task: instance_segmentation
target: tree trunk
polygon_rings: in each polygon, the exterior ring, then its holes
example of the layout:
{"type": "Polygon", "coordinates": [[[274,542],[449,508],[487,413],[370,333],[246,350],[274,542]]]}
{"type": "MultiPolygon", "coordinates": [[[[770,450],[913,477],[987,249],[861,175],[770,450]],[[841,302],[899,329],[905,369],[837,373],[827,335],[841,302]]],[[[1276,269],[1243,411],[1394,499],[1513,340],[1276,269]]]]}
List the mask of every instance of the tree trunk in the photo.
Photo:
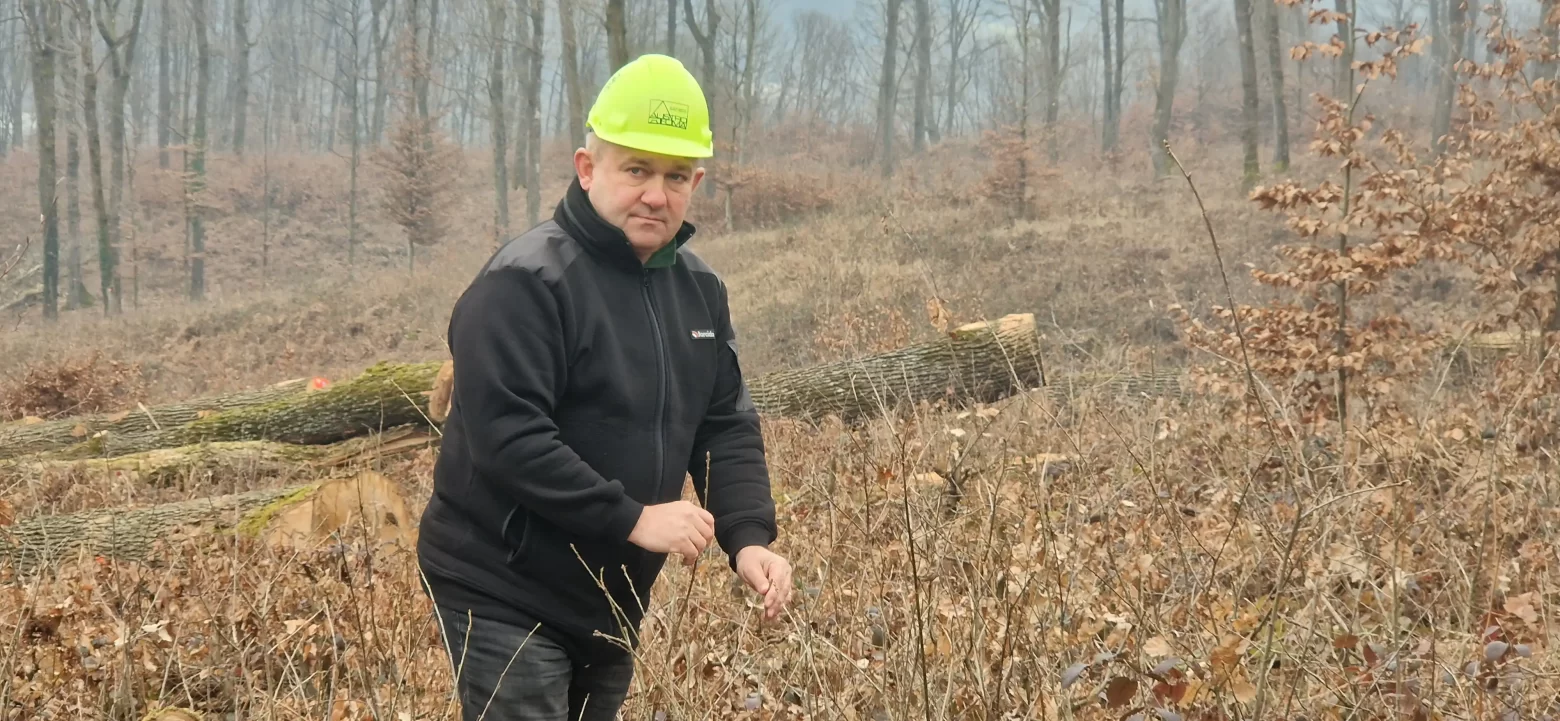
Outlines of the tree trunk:
{"type": "Polygon", "coordinates": [[[323,390],[285,396],[268,403],[247,405],[210,413],[182,423],[161,423],[158,427],[138,432],[126,431],[95,436],[60,451],[67,458],[105,457],[206,442],[262,440],[302,444],[333,443],[398,425],[426,423],[427,392],[431,390],[440,363],[381,363],[368,369],[352,379],[323,390]]]}
{"type": "Polygon", "coordinates": [[[929,0],[914,0],[915,45],[917,66],[914,84],[914,99],[912,153],[918,154],[923,151],[926,145],[931,113],[930,103],[931,55],[931,22],[929,0]]]}
{"type": "Polygon", "coordinates": [[[1151,149],[1155,176],[1162,177],[1169,173],[1169,160],[1166,150],[1173,113],[1174,101],[1179,74],[1179,55],[1186,33],[1186,21],[1185,0],[1154,0],[1158,18],[1158,27],[1160,58],[1154,121],[1151,138],[1153,145],[1151,149]]]}
{"type": "Polygon", "coordinates": [[[117,255],[112,243],[109,209],[106,201],[100,127],[98,119],[96,65],[94,60],[91,12],[88,0],[78,0],[77,14],[78,26],[78,45],[81,57],[83,118],[88,146],[89,172],[93,181],[93,198],[96,222],[100,280],[100,297],[105,314],[111,314],[118,305],[112,300],[117,283],[117,255]]]}
{"type": "Polygon", "coordinates": [[[1352,64],[1354,57],[1354,43],[1353,30],[1355,9],[1351,0],[1335,0],[1335,10],[1338,15],[1337,26],[1338,39],[1343,43],[1343,51],[1336,60],[1335,77],[1335,96],[1341,101],[1347,104],[1353,102],[1354,89],[1352,64]]]}
{"type": "Polygon", "coordinates": [[[506,117],[504,67],[504,42],[507,37],[506,5],[510,0],[488,0],[488,31],[490,35],[490,61],[488,87],[494,173],[495,207],[493,239],[496,247],[509,232],[507,136],[508,125],[506,117]]]}
{"type": "Polygon", "coordinates": [[[585,114],[583,89],[581,83],[574,16],[574,0],[557,0],[562,40],[562,63],[567,94],[567,102],[569,129],[567,133],[573,148],[582,148],[585,142],[584,135],[585,114]]]}
{"type": "Polygon", "coordinates": [[[109,458],[64,460],[45,453],[0,461],[0,487],[46,489],[61,489],[63,498],[49,498],[48,491],[12,495],[13,509],[21,516],[27,510],[15,501],[33,501],[39,513],[78,512],[95,497],[112,497],[116,504],[162,503],[188,497],[232,493],[274,483],[310,480],[321,473],[439,446],[438,435],[424,428],[403,427],[327,445],[300,445],[262,441],[216,442],[153,450],[109,458]]]}
{"type": "Polygon", "coordinates": [[[0,542],[0,560],[11,560],[22,574],[72,561],[79,554],[131,561],[153,561],[158,544],[187,529],[198,534],[236,533],[238,537],[297,548],[331,539],[338,531],[348,536],[364,527],[379,541],[409,540],[411,522],[396,484],[376,472],[364,471],[357,474],[298,486],[262,489],[211,498],[198,498],[147,507],[85,511],[71,514],[31,517],[10,528],[12,538],[0,542]]]}
{"type": "Polygon", "coordinates": [[[157,135],[159,168],[169,169],[170,163],[168,148],[170,144],[173,120],[172,115],[172,89],[170,73],[173,21],[171,0],[162,0],[159,22],[158,74],[158,122],[157,135]]]}
{"type": "Polygon", "coordinates": [[[1457,39],[1461,38],[1466,15],[1463,0],[1431,0],[1436,3],[1444,2],[1447,11],[1441,16],[1446,19],[1442,34],[1449,42],[1440,43],[1440,76],[1437,90],[1435,110],[1432,120],[1432,139],[1434,156],[1439,159],[1447,150],[1447,137],[1451,131],[1451,115],[1455,103],[1457,82],[1456,66],[1461,60],[1460,43],[1457,39]]]}
{"type": "Polygon", "coordinates": [[[199,198],[205,186],[205,160],[207,145],[206,123],[210,78],[210,51],[207,22],[207,0],[191,0],[192,17],[197,47],[194,130],[189,142],[192,147],[186,205],[191,235],[191,252],[190,299],[199,301],[205,297],[205,250],[204,217],[199,198]]]}
{"type": "Polygon", "coordinates": [[[1241,138],[1243,149],[1242,189],[1249,191],[1260,180],[1260,169],[1258,157],[1258,143],[1259,103],[1254,39],[1252,29],[1252,0],[1233,0],[1239,39],[1239,47],[1242,83],[1242,119],[1241,138]]]}
{"type": "Polygon", "coordinates": [[[1042,0],[1046,11],[1046,84],[1045,88],[1046,98],[1045,118],[1047,133],[1048,157],[1053,164],[1059,161],[1058,135],[1059,131],[1058,126],[1062,77],[1062,48],[1060,40],[1062,19],[1061,0],[1042,0]]]}
{"type": "Polygon", "coordinates": [[[248,114],[249,78],[249,65],[251,45],[247,32],[248,7],[245,0],[231,0],[233,12],[233,39],[234,45],[233,66],[230,71],[233,77],[232,124],[231,144],[234,154],[241,157],[244,151],[248,114]]]}
{"type": "Polygon", "coordinates": [[[526,202],[528,225],[533,226],[538,223],[541,209],[540,182],[542,112],[541,103],[545,6],[545,0],[531,0],[531,40],[529,52],[526,108],[530,111],[526,121],[528,130],[526,143],[528,156],[526,164],[527,184],[526,202]]]}
{"type": "Polygon", "coordinates": [[[267,406],[304,394],[308,389],[308,381],[300,379],[236,393],[204,397],[177,403],[157,406],[142,410],[75,416],[40,422],[22,421],[0,424],[0,459],[19,457],[26,454],[54,452],[79,444],[84,440],[101,433],[111,437],[141,435],[165,428],[181,426],[217,413],[259,406],[267,406]]]}
{"type": "MultiPolygon", "coordinates": [[[[1542,5],[1542,18],[1541,23],[1543,35],[1548,38],[1550,53],[1560,53],[1560,0],[1545,0],[1542,5]]],[[[1560,60],[1541,64],[1541,76],[1553,80],[1557,79],[1557,70],[1560,70],[1560,60]]]]}
{"type": "MultiPolygon", "coordinates": [[[[714,0],[705,0],[705,24],[701,27],[695,16],[690,0],[683,0],[686,23],[699,48],[702,62],[701,82],[709,107],[709,121],[716,143],[720,142],[721,135],[716,124],[723,111],[720,105],[722,94],[716,56],[720,17],[714,0]]],[[[716,194],[718,185],[713,168],[707,168],[703,184],[706,189],[706,195],[713,198],[716,194]]]]}
{"type": "Polygon", "coordinates": [[[1273,99],[1272,108],[1275,130],[1273,164],[1273,171],[1280,173],[1287,172],[1290,164],[1290,146],[1287,111],[1284,82],[1283,59],[1284,54],[1282,46],[1279,20],[1280,8],[1273,3],[1265,3],[1264,14],[1268,43],[1268,57],[1273,99]]]}
{"type": "Polygon", "coordinates": [[[1100,0],[1102,43],[1103,87],[1102,101],[1103,109],[1103,118],[1101,134],[1102,142],[1102,151],[1107,154],[1113,152],[1116,146],[1119,129],[1114,102],[1114,59],[1111,49],[1112,45],[1110,16],[1111,4],[1110,0],[1100,0]]]}
{"type": "Polygon", "coordinates": [[[117,21],[113,8],[100,5],[96,18],[98,30],[105,42],[111,75],[109,121],[109,130],[112,179],[109,189],[109,220],[110,244],[115,255],[112,293],[113,313],[121,312],[123,293],[118,265],[122,241],[120,228],[127,160],[125,107],[132,75],[135,51],[138,41],[145,0],[135,0],[131,17],[131,28],[123,35],[116,33],[117,21]]]}
{"type": "Polygon", "coordinates": [[[373,112],[370,129],[370,137],[373,144],[377,145],[383,140],[385,128],[386,110],[390,77],[386,61],[386,48],[391,32],[390,24],[384,13],[388,0],[371,0],[370,6],[375,75],[375,90],[373,112]]]}
{"type": "Polygon", "coordinates": [[[65,306],[67,310],[77,310],[88,306],[88,292],[84,282],[82,263],[80,186],[81,140],[82,125],[78,106],[80,74],[77,68],[77,59],[67,54],[64,59],[66,66],[63,74],[60,78],[64,97],[62,121],[66,134],[66,166],[65,189],[66,194],[65,283],[65,306]]]}
{"type": "Polygon", "coordinates": [[[832,413],[849,422],[886,410],[895,411],[901,404],[944,399],[954,403],[997,400],[1041,385],[1038,337],[1032,314],[1010,315],[990,323],[974,323],[950,332],[946,337],[879,354],[812,367],[775,372],[749,380],[749,393],[761,413],[814,419],[832,413]]]}
{"type": "Polygon", "coordinates": [[[55,49],[61,45],[64,37],[58,4],[45,0],[23,0],[22,7],[26,15],[32,62],[32,80],[37,128],[38,156],[37,187],[43,239],[43,312],[46,320],[57,320],[59,303],[59,215],[57,201],[56,120],[56,60],[55,49]]]}
{"type": "Polygon", "coordinates": [[[609,74],[614,72],[630,61],[630,51],[628,45],[624,0],[607,0],[605,11],[605,25],[608,43],[609,74]]]}
{"type": "Polygon", "coordinates": [[[887,0],[885,33],[878,103],[878,122],[881,147],[880,164],[882,177],[887,178],[893,175],[895,162],[894,145],[898,75],[896,70],[898,23],[901,0],[887,0]]]}
{"type": "Polygon", "coordinates": [[[666,31],[666,54],[675,58],[677,33],[677,11],[680,0],[667,0],[668,8],[666,31]]]}

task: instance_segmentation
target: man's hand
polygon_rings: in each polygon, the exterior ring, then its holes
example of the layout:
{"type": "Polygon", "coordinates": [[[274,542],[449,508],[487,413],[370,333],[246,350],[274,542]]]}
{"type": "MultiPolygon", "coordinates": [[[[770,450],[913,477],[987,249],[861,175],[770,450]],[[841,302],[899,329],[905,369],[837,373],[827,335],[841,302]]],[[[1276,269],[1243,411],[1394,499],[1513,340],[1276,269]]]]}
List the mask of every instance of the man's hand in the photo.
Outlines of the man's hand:
{"type": "Polygon", "coordinates": [[[765,619],[771,620],[777,617],[788,602],[792,589],[792,570],[787,560],[762,546],[746,546],[739,551],[736,558],[736,571],[741,579],[756,592],[764,596],[765,619]]]}
{"type": "Polygon", "coordinates": [[[627,539],[632,543],[654,553],[676,553],[683,556],[685,565],[692,565],[714,537],[714,519],[710,513],[688,501],[680,500],[674,502],[646,506],[627,539]]]}

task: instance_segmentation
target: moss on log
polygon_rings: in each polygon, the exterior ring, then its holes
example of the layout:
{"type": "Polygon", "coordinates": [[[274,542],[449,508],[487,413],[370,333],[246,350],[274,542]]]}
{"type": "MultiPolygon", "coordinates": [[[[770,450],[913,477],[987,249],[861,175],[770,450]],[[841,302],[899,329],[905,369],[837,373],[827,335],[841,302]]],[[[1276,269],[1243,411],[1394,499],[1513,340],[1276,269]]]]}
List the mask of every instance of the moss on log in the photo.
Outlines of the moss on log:
{"type": "Polygon", "coordinates": [[[379,473],[364,471],[351,476],[331,478],[308,484],[252,491],[136,508],[102,509],[68,514],[33,516],[0,532],[0,560],[11,562],[22,573],[69,561],[81,555],[149,562],[158,540],[171,540],[179,530],[193,537],[226,532],[274,545],[302,548],[328,540],[338,532],[351,537],[362,528],[378,542],[410,543],[416,533],[397,486],[379,473]]]}
{"type": "Polygon", "coordinates": [[[749,392],[762,414],[815,419],[831,413],[848,422],[923,401],[947,400],[954,404],[994,401],[1041,385],[1040,343],[1032,314],[1013,314],[991,322],[974,323],[959,328],[938,339],[885,352],[817,366],[779,371],[749,379],[749,392]]]}
{"type": "Polygon", "coordinates": [[[269,441],[219,441],[143,451],[115,457],[74,459],[60,453],[40,453],[0,461],[0,487],[19,486],[61,479],[89,483],[102,478],[126,478],[139,484],[157,487],[199,488],[214,478],[243,479],[251,483],[296,475],[314,469],[330,469],[437,445],[437,438],[423,428],[402,426],[386,432],[367,435],[327,445],[302,445],[269,441]]]}
{"type": "Polygon", "coordinates": [[[268,405],[305,395],[308,391],[308,381],[296,379],[261,388],[131,411],[76,416],[44,422],[20,421],[0,424],[0,459],[53,451],[81,445],[95,434],[102,433],[114,436],[133,436],[153,432],[160,428],[178,427],[212,414],[268,405]]]}
{"type": "Polygon", "coordinates": [[[127,433],[105,432],[69,448],[62,456],[68,458],[112,457],[156,449],[224,441],[270,441],[302,445],[329,444],[402,425],[430,423],[426,414],[428,397],[440,363],[381,363],[367,369],[353,379],[325,388],[207,414],[181,424],[127,433]]]}

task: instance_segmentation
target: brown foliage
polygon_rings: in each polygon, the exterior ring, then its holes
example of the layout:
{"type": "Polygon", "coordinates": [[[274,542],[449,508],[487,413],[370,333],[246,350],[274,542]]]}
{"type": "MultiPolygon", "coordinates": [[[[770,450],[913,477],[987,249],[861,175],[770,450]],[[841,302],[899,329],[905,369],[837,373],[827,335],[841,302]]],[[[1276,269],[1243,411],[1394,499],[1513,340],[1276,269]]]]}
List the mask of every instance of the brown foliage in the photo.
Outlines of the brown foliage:
{"type": "Polygon", "coordinates": [[[437,116],[424,119],[415,113],[407,112],[402,114],[390,130],[387,144],[375,149],[372,160],[389,175],[384,192],[383,207],[392,221],[403,229],[409,248],[434,246],[446,234],[448,215],[444,203],[457,169],[458,154],[454,147],[435,127],[437,116]]]}
{"type": "Polygon", "coordinates": [[[117,411],[130,407],[142,399],[145,391],[140,363],[124,363],[117,360],[102,361],[101,351],[95,350],[88,356],[55,364],[34,366],[25,373],[15,387],[0,392],[0,420],[14,420],[31,417],[47,419],[63,416],[117,411]]]}
{"type": "MultiPolygon", "coordinates": [[[[1264,387],[1246,396],[1248,413],[1258,414],[1265,403],[1293,412],[1284,422],[1265,414],[1261,419],[1297,425],[1289,430],[1302,438],[1323,433],[1327,424],[1344,422],[1358,403],[1366,408],[1362,421],[1366,428],[1385,421],[1402,421],[1402,386],[1429,369],[1428,356],[1441,342],[1436,332],[1411,321],[1390,298],[1371,302],[1398,278],[1421,263],[1452,258],[1450,248],[1424,232],[1435,216],[1430,206],[1443,189],[1432,173],[1422,172],[1403,133],[1388,129],[1368,144],[1375,118],[1354,119],[1355,100],[1316,96],[1321,112],[1311,150],[1319,157],[1340,159],[1339,180],[1327,179],[1311,187],[1290,181],[1253,189],[1249,198],[1261,208],[1285,213],[1287,227],[1300,242],[1277,249],[1285,265],[1277,270],[1252,269],[1252,279],[1279,292],[1279,296],[1265,305],[1214,306],[1217,328],[1175,306],[1190,343],[1220,357],[1225,379],[1210,386],[1245,394],[1247,367],[1264,387]]],[[[1410,29],[1368,34],[1368,43],[1384,45],[1379,60],[1355,64],[1366,80],[1395,75],[1397,61],[1423,47],[1410,29]]]]}
{"type": "Polygon", "coordinates": [[[831,210],[836,206],[840,195],[845,192],[833,176],[750,165],[722,167],[719,172],[720,183],[731,192],[731,221],[736,228],[748,229],[792,224],[831,210]]]}

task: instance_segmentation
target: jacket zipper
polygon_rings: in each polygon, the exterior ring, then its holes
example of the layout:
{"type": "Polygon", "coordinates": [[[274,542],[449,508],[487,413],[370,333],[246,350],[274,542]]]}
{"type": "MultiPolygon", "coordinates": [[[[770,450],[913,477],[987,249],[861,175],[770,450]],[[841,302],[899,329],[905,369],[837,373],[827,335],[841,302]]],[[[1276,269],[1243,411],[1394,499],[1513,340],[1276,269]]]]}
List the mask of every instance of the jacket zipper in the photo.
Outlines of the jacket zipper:
{"type": "Polygon", "coordinates": [[[664,345],[664,338],[652,292],[650,272],[648,268],[642,271],[642,291],[653,330],[658,366],[658,385],[656,419],[655,425],[656,435],[656,451],[655,492],[651,502],[655,503],[659,502],[664,482],[664,419],[667,391],[667,363],[664,345]]]}

